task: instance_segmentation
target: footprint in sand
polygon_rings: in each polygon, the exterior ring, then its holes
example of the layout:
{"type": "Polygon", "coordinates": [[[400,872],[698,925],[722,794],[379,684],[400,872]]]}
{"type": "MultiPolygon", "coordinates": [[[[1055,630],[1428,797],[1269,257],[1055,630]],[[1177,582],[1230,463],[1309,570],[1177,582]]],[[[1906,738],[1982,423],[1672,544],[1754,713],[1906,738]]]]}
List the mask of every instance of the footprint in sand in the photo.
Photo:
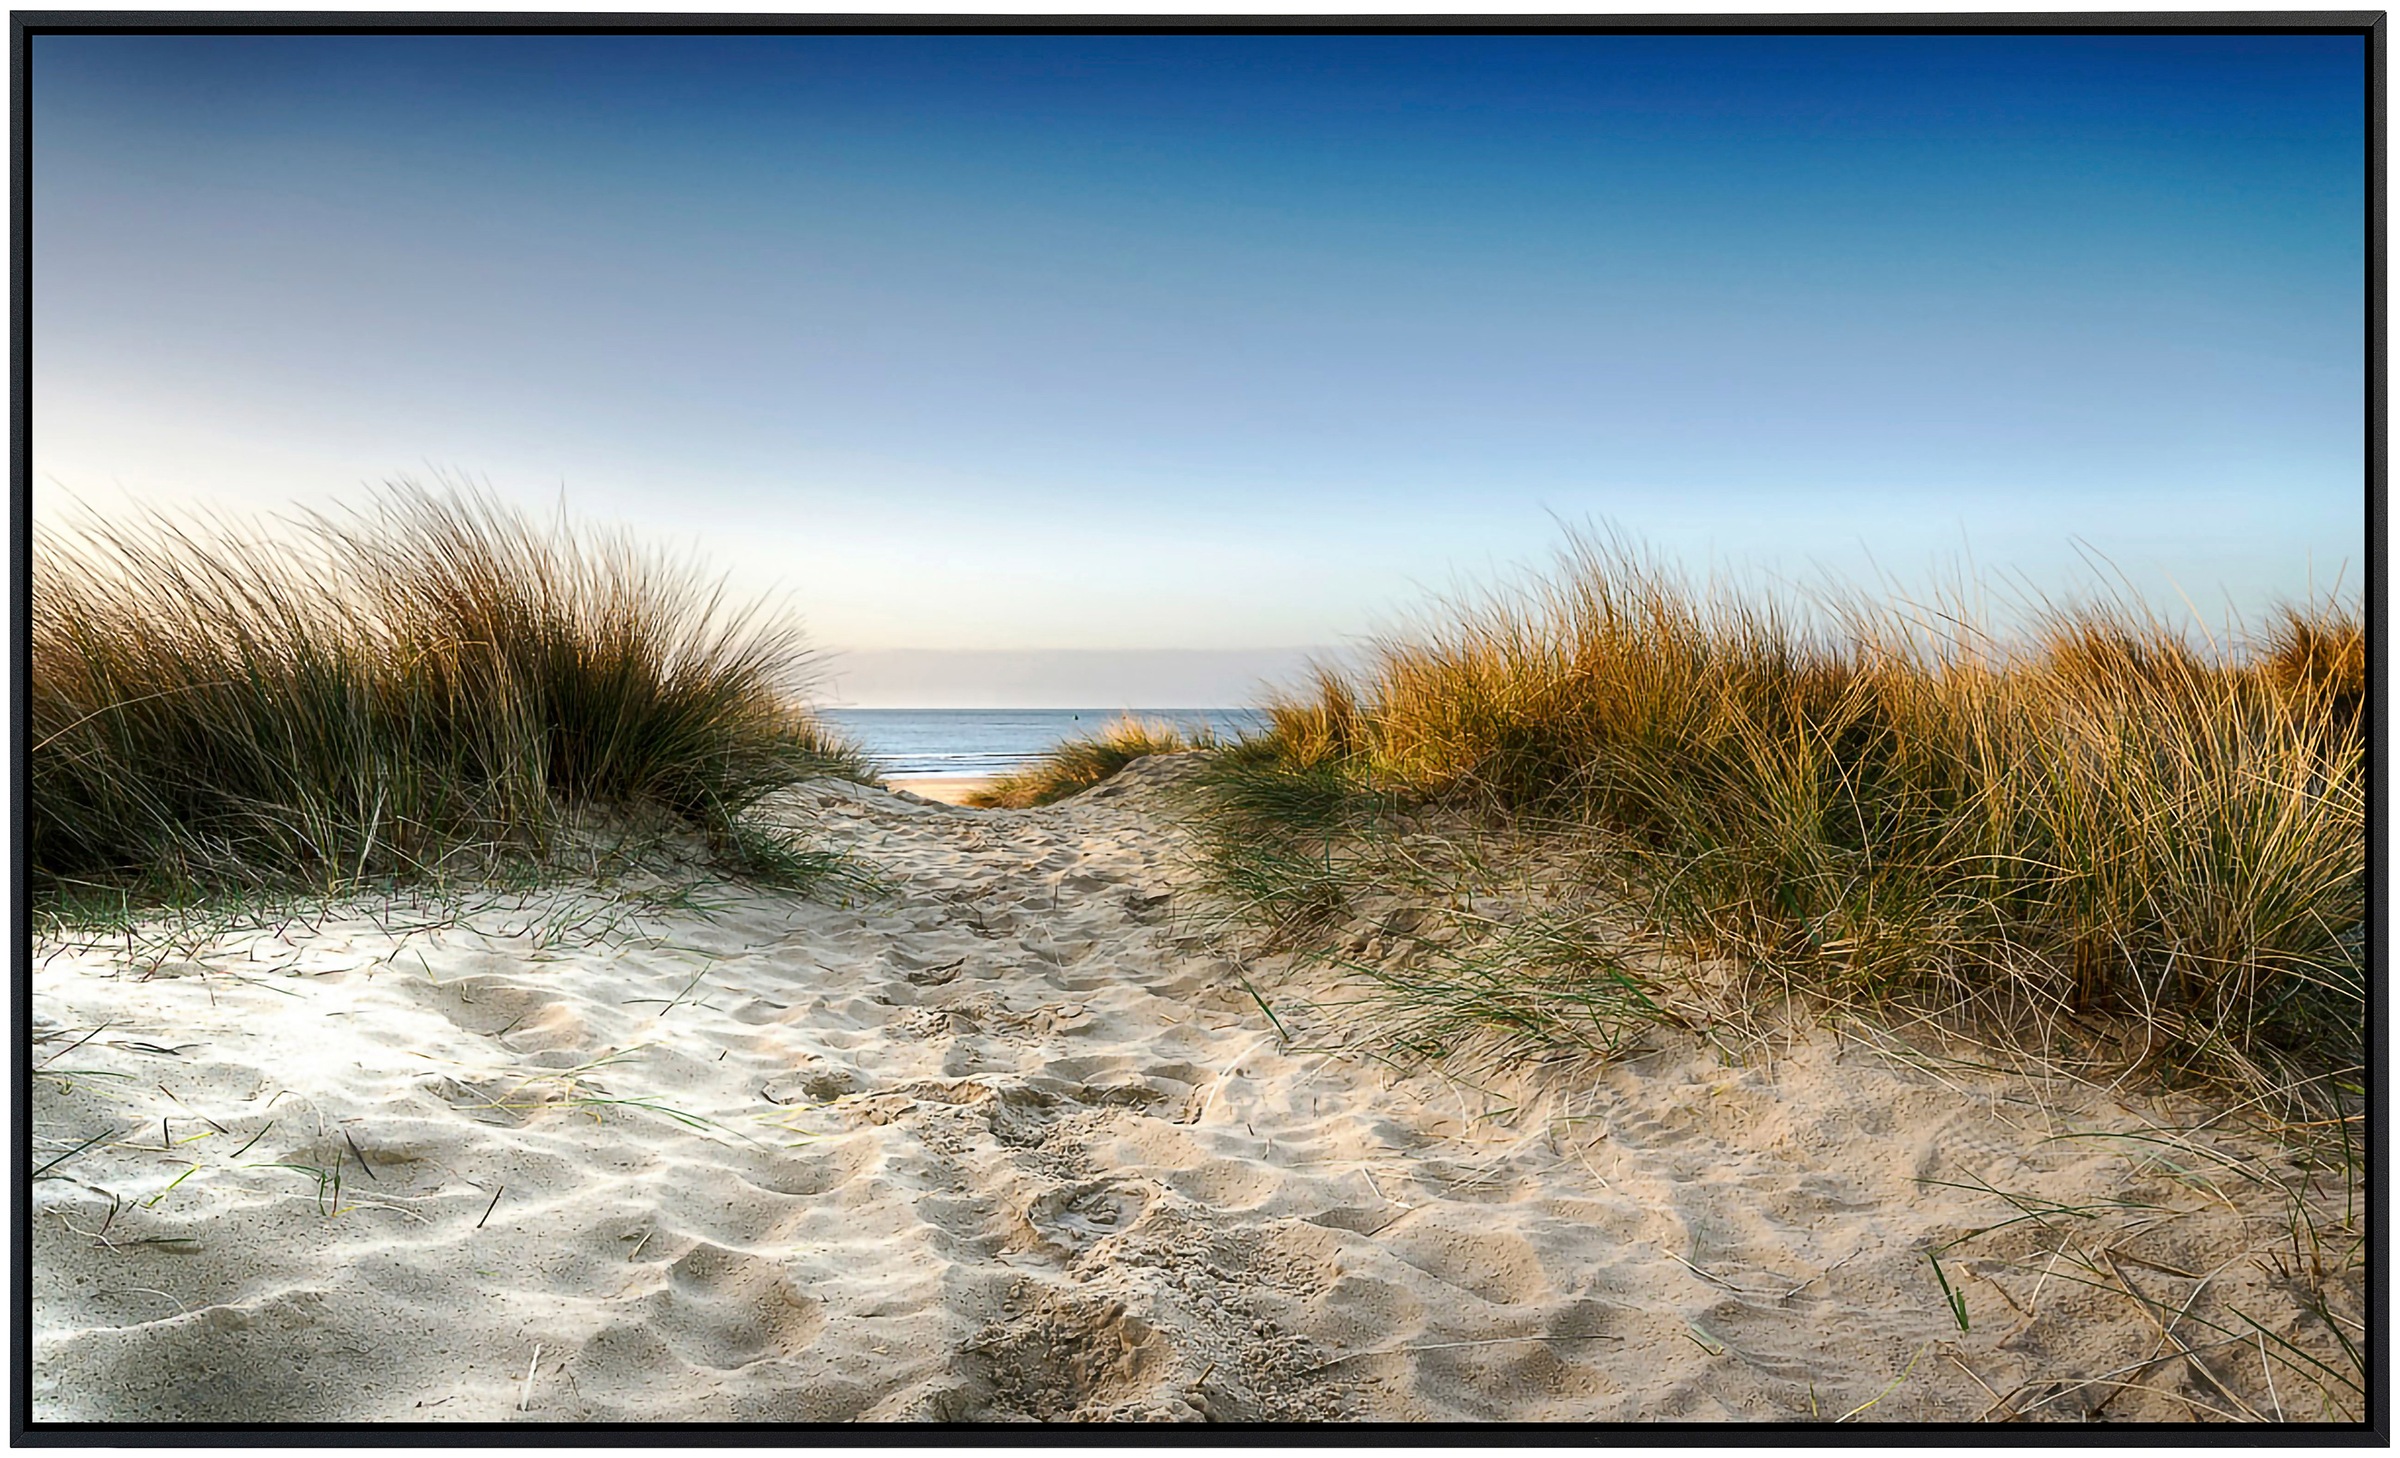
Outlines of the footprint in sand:
{"type": "Polygon", "coordinates": [[[1055,1189],[1035,1197],[1025,1212],[1025,1221],[1048,1248],[1067,1257],[1078,1255],[1096,1242],[1129,1229],[1155,1197],[1146,1188],[1102,1180],[1055,1189]]]}
{"type": "Polygon", "coordinates": [[[760,1090],[761,1097],[770,1103],[781,1105],[830,1103],[861,1088],[863,1082],[855,1069],[820,1061],[768,1080],[760,1090]]]}

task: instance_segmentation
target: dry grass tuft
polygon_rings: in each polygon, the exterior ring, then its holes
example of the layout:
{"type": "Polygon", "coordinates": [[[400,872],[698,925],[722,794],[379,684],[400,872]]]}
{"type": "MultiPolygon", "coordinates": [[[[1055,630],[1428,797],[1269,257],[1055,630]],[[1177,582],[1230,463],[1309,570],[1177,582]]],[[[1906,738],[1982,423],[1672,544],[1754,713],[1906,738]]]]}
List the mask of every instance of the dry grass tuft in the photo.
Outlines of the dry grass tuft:
{"type": "Polygon", "coordinates": [[[1630,892],[1648,950],[1740,967],[1752,993],[1942,1009],[2052,1039],[2106,1025],[2130,1057],[2164,1076],[2258,1090],[2355,1065],[2362,1058],[2365,912],[2364,637],[2355,607],[2291,609],[2255,644],[2197,645],[2142,609],[2119,602],[2041,609],[2028,637],[2004,644],[1954,602],[1927,611],[1851,598],[1792,603],[1704,592],[1625,546],[1575,538],[1556,573],[1469,605],[1417,636],[1384,640],[1355,676],[1320,667],[1314,690],[1271,705],[1268,729],[1222,755],[1201,788],[1205,870],[1221,901],[1288,936],[1328,923],[1393,856],[1375,851],[1392,806],[1432,807],[1538,829],[1551,844],[1588,848],[1593,884],[1630,892]]]}
{"type": "Polygon", "coordinates": [[[697,828],[730,844],[740,812],[773,790],[814,774],[865,775],[864,762],[802,707],[808,658],[794,624],[725,608],[720,588],[616,535],[538,528],[487,495],[397,485],[342,520],[311,515],[293,535],[272,538],[217,520],[192,525],[155,513],[131,522],[37,528],[33,566],[30,866],[37,894],[53,898],[103,887],[160,895],[299,882],[326,890],[377,877],[412,878],[499,854],[542,854],[563,811],[585,806],[697,828]]]}
{"type": "Polygon", "coordinates": [[[1023,770],[999,778],[968,797],[964,803],[977,808],[1026,808],[1053,803],[1101,783],[1135,760],[1146,756],[1215,747],[1217,739],[1205,726],[1189,731],[1165,721],[1140,720],[1128,715],[1110,722],[1090,737],[1063,742],[1023,770]]]}

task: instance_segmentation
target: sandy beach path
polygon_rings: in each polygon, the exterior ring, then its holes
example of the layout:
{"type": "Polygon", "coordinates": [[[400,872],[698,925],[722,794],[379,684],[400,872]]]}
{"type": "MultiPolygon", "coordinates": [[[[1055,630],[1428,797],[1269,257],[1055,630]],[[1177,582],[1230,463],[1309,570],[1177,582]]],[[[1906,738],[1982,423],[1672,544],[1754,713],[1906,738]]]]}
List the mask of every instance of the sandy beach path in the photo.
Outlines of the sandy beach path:
{"type": "Polygon", "coordinates": [[[963,804],[967,796],[992,784],[996,776],[912,776],[894,778],[889,782],[893,788],[925,799],[952,805],[963,804]]]}
{"type": "MultiPolygon", "coordinates": [[[[1069,803],[1030,812],[973,812],[850,785],[806,786],[777,810],[879,867],[892,888],[844,906],[734,887],[561,889],[446,905],[374,905],[274,927],[36,948],[35,1416],[40,1420],[749,1421],[868,1419],[1972,1419],[1995,1410],[2164,1418],[2298,1401],[2264,1383],[2258,1356],[2220,1347],[2209,1379],[2159,1358],[2159,1323],[2131,1299],[2058,1274],[2061,1218],[2026,1222],[1948,1258],[1968,1329],[1927,1263],[1929,1248],[2019,1213],[1995,1190],[2104,1212],[2143,1207],[2148,1225],[2119,1241],[2131,1282],[2171,1312],[2204,1285],[2302,1343],[2330,1349],[2257,1260],[2289,1226],[2262,1184],[2178,1177],[2091,1129],[2140,1127],[2129,1110],[2007,1079],[1982,1083],[1823,1037],[1746,1064],[1674,1049],[1555,1088],[1405,1075],[1363,1054],[1288,1045],[1240,975],[1174,914],[1174,843],[1157,795],[1187,764],[1152,759],[1069,803]]],[[[1301,979],[1249,969],[1298,1045],[1323,1026],[1301,979]]]]}

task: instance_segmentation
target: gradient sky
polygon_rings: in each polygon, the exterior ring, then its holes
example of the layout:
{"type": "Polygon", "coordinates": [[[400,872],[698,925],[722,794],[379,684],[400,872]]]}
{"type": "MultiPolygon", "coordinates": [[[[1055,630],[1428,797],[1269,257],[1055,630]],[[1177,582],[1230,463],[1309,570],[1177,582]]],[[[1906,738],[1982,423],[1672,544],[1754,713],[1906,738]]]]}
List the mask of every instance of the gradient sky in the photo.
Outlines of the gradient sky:
{"type": "Polygon", "coordinates": [[[36,506],[180,498],[258,507],[360,500],[365,482],[444,470],[697,548],[747,586],[780,583],[825,644],[855,648],[1237,648],[1343,642],[1442,589],[1544,557],[1565,521],[1606,520],[1694,566],[1918,577],[1959,557],[2056,586],[2087,543],[2145,591],[2248,612],[2363,568],[2364,42],[2356,37],[415,37],[40,37],[33,41],[36,506]]]}

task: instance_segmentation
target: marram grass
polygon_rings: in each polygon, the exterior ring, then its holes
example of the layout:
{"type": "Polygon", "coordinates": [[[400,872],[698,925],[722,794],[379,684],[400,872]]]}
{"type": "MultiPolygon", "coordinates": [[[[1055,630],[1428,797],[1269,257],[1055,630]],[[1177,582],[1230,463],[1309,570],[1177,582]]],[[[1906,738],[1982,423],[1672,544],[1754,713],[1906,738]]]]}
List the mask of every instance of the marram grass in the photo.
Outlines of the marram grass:
{"type": "Polygon", "coordinates": [[[1145,756],[1214,747],[1217,739],[1205,726],[1188,731],[1166,721],[1139,720],[1127,714],[1109,723],[1092,735],[1058,745],[1020,771],[999,778],[967,798],[966,803],[977,808],[1028,808],[1056,802],[1099,784],[1135,760],[1145,756]]]}
{"type": "Polygon", "coordinates": [[[1269,705],[1269,728],[1219,756],[1200,788],[1206,875],[1222,901],[1290,937],[1330,924],[1395,858],[1375,851],[1394,805],[1467,812],[1590,852],[1582,862],[1626,896],[1650,946],[1740,967],[1756,988],[1866,1004],[1900,998],[2009,1019],[2115,1020],[2153,1062],[2239,1083],[2355,1064],[2363,1051],[2365,870],[2365,639],[2355,603],[2289,609],[2252,642],[2198,643],[2121,601],[2039,611],[2031,631],[2004,644],[1953,602],[1931,613],[1849,597],[1797,604],[1703,592],[1628,548],[1576,539],[1553,574],[1466,605],[1415,635],[1382,640],[1359,672],[1320,669],[1312,687],[1269,705]]]}
{"type": "Polygon", "coordinates": [[[408,879],[499,853],[540,856],[564,818],[588,810],[688,827],[737,850],[736,817],[770,792],[816,774],[865,777],[864,761],[802,707],[809,658],[793,623],[727,607],[717,586],[619,536],[536,525],[486,495],[399,485],[343,519],[312,517],[282,536],[153,514],[128,521],[37,527],[33,548],[30,869],[37,896],[136,886],[158,894],[299,883],[328,889],[380,877],[408,879]]]}

